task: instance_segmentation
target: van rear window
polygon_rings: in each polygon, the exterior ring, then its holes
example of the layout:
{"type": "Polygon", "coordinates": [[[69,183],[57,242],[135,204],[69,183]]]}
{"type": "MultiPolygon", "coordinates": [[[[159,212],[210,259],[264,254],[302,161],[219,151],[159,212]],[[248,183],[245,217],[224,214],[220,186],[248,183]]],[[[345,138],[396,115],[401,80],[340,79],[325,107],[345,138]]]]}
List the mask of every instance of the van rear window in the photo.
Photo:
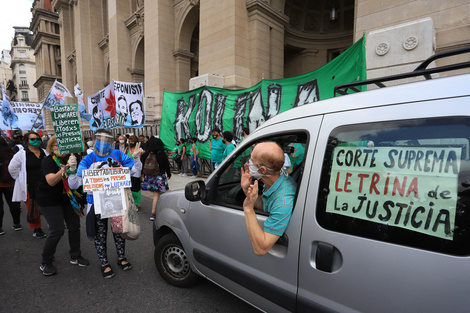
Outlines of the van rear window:
{"type": "Polygon", "coordinates": [[[462,256],[470,254],[470,155],[470,119],[466,117],[454,117],[417,120],[410,120],[350,125],[337,128],[330,134],[326,151],[319,193],[317,218],[321,226],[327,229],[352,235],[429,250],[433,251],[462,256]]]}

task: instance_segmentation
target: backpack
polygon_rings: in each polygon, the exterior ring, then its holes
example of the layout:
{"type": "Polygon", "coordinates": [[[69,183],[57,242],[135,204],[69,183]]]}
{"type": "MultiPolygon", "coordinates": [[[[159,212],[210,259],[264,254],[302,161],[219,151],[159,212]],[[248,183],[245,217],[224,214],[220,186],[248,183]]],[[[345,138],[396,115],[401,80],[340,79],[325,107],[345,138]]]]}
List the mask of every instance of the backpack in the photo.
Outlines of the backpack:
{"type": "Polygon", "coordinates": [[[13,182],[14,180],[10,174],[8,168],[8,166],[10,162],[10,160],[5,160],[5,161],[0,163],[0,182],[13,182]]]}
{"type": "Polygon", "coordinates": [[[157,161],[156,154],[155,154],[152,152],[150,152],[144,163],[142,171],[145,174],[151,176],[155,176],[160,174],[160,169],[159,165],[157,161]]]}

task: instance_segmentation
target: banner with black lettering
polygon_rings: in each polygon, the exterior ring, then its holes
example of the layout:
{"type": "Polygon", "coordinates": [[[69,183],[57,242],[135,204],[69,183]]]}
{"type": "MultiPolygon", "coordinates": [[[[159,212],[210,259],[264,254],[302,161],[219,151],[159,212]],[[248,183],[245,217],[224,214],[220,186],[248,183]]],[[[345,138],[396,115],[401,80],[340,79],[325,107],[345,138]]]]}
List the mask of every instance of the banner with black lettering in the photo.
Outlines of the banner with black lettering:
{"type": "Polygon", "coordinates": [[[197,89],[185,92],[164,92],[163,98],[162,115],[159,136],[164,143],[166,149],[171,150],[179,138],[189,139],[195,136],[198,140],[199,157],[210,160],[210,152],[209,147],[212,129],[217,128],[222,131],[231,131],[236,142],[240,141],[243,126],[249,128],[250,132],[254,130],[265,121],[278,114],[290,109],[333,97],[334,87],[338,85],[366,79],[365,44],[366,39],[362,38],[336,58],[315,71],[291,78],[264,80],[252,87],[240,90],[233,90],[211,87],[201,87],[197,89]]]}
{"type": "Polygon", "coordinates": [[[356,147],[338,146],[334,150],[326,212],[333,213],[381,224],[402,228],[452,241],[455,223],[458,186],[458,176],[460,169],[462,148],[420,147],[356,147]]]}
{"type": "Polygon", "coordinates": [[[44,117],[44,113],[42,109],[42,104],[40,103],[14,102],[10,102],[4,98],[2,102],[1,115],[1,119],[0,128],[3,130],[45,130],[44,117]]]}
{"type": "Polygon", "coordinates": [[[88,97],[88,109],[92,116],[90,120],[90,129],[94,131],[100,128],[110,129],[119,127],[142,128],[145,124],[144,96],[142,83],[133,83],[114,81],[108,86],[92,96],[88,97]]]}

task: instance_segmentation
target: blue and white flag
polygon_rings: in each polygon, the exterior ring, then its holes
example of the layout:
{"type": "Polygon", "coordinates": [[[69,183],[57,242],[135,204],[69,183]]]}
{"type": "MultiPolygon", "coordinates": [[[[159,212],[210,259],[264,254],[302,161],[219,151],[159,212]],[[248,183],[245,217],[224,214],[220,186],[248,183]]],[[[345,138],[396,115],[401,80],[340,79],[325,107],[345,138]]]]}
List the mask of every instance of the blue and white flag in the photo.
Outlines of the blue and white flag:
{"type": "Polygon", "coordinates": [[[92,117],[92,114],[88,113],[87,113],[85,104],[84,100],[84,96],[82,91],[78,83],[74,86],[74,93],[78,100],[78,109],[81,119],[85,121],[90,121],[92,117]]]}
{"type": "Polygon", "coordinates": [[[57,105],[61,105],[65,104],[65,97],[72,97],[72,96],[67,88],[61,83],[56,80],[50,90],[47,96],[44,101],[43,107],[48,109],[52,106],[57,105]]]}

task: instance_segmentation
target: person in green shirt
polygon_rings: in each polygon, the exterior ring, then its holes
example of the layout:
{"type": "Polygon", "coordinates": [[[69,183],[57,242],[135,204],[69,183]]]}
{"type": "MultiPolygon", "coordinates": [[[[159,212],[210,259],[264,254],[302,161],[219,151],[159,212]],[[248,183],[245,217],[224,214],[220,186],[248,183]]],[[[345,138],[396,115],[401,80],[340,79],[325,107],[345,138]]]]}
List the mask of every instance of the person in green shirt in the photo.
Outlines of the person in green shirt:
{"type": "Polygon", "coordinates": [[[172,153],[172,157],[177,166],[177,174],[180,174],[181,172],[182,160],[181,161],[182,153],[182,149],[180,140],[179,139],[176,143],[176,146],[173,148],[172,153]]]}
{"type": "MultiPolygon", "coordinates": [[[[141,196],[141,181],[140,176],[141,172],[137,173],[135,177],[131,176],[131,190],[134,201],[138,209],[140,208],[141,196]]],[[[129,138],[129,144],[130,145],[125,148],[125,153],[131,158],[133,158],[133,156],[136,146],[138,139],[135,135],[131,135],[129,138]]]]}
{"type": "Polygon", "coordinates": [[[213,139],[210,141],[211,161],[211,172],[213,172],[215,168],[217,168],[220,163],[222,162],[223,158],[223,154],[226,147],[227,146],[223,143],[223,139],[220,133],[220,129],[215,127],[212,131],[212,135],[213,139]]]}
{"type": "Polygon", "coordinates": [[[191,160],[191,170],[193,174],[194,175],[190,177],[192,178],[196,178],[198,175],[200,168],[200,166],[198,160],[198,155],[199,151],[196,144],[197,142],[197,137],[196,139],[195,137],[191,139],[191,146],[189,152],[191,160]]]}
{"type": "Polygon", "coordinates": [[[224,131],[226,132],[223,132],[223,141],[225,145],[225,150],[224,148],[223,156],[222,160],[226,159],[231,152],[235,149],[235,147],[232,142],[233,138],[233,136],[232,132],[228,131],[224,131]]]}

